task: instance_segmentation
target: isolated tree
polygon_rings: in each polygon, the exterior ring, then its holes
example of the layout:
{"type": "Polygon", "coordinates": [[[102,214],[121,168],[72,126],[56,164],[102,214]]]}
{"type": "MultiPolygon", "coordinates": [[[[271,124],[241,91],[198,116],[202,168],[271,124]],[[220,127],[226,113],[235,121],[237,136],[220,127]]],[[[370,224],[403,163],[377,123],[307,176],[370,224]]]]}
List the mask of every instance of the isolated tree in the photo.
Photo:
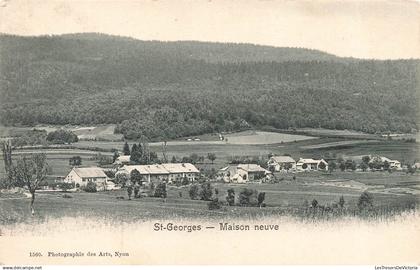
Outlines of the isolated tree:
{"type": "Polygon", "coordinates": [[[189,190],[189,195],[192,200],[194,200],[198,199],[199,193],[199,187],[196,185],[192,185],[189,190]]]}
{"type": "Polygon", "coordinates": [[[126,141],[123,147],[123,154],[126,155],[130,155],[130,150],[129,146],[127,142],[126,141]]]}
{"type": "Polygon", "coordinates": [[[319,169],[324,170],[326,169],[326,164],[324,162],[320,162],[318,166],[319,169]]]}
{"type": "Polygon", "coordinates": [[[41,182],[44,181],[48,172],[48,167],[46,155],[45,153],[38,153],[30,156],[31,157],[24,156],[18,160],[15,172],[16,174],[16,182],[26,186],[30,192],[31,196],[30,208],[32,215],[35,213],[34,207],[35,195],[36,190],[38,189],[41,182]]]}
{"type": "Polygon", "coordinates": [[[213,164],[216,159],[216,155],[213,153],[209,153],[208,152],[207,157],[211,162],[213,164]]]}
{"type": "Polygon", "coordinates": [[[74,156],[70,158],[69,161],[69,165],[72,166],[80,166],[82,163],[82,158],[79,156],[74,156]]]}
{"type": "Polygon", "coordinates": [[[358,201],[357,205],[360,211],[361,210],[367,209],[373,207],[373,201],[374,199],[372,194],[366,191],[364,191],[360,196],[358,200],[358,201]]]}
{"type": "Polygon", "coordinates": [[[114,180],[116,184],[120,184],[121,186],[125,186],[129,179],[128,175],[124,173],[118,173],[117,175],[116,173],[115,179],[116,180],[114,180]]]}
{"type": "Polygon", "coordinates": [[[258,195],[258,206],[261,208],[263,206],[265,198],[266,193],[264,192],[260,192],[258,195]]]}
{"type": "Polygon", "coordinates": [[[171,160],[171,163],[177,163],[178,162],[176,157],[174,155],[171,160]]]}
{"type": "Polygon", "coordinates": [[[343,208],[345,204],[345,201],[343,196],[342,195],[339,199],[339,202],[338,203],[341,208],[343,208]]]}
{"type": "Polygon", "coordinates": [[[257,191],[252,189],[244,188],[239,194],[239,204],[242,206],[254,206],[258,205],[258,200],[257,196],[258,192],[257,191]]]}
{"type": "Polygon", "coordinates": [[[318,204],[318,201],[315,199],[313,199],[312,203],[311,201],[311,205],[313,208],[317,208],[318,204]]]}
{"type": "Polygon", "coordinates": [[[390,163],[389,162],[385,160],[383,163],[383,168],[384,170],[388,170],[390,167],[390,163]]]}
{"type": "Polygon", "coordinates": [[[211,184],[207,182],[208,183],[204,183],[201,185],[200,198],[200,199],[206,201],[210,201],[212,197],[213,193],[211,184]]]}
{"type": "Polygon", "coordinates": [[[131,200],[132,192],[133,194],[133,189],[132,185],[128,186],[127,189],[128,199],[131,200]]]}
{"type": "Polygon", "coordinates": [[[133,163],[138,163],[141,158],[141,154],[140,156],[139,153],[138,149],[137,144],[134,143],[132,146],[131,151],[130,157],[130,161],[135,162],[133,163]]]}
{"type": "Polygon", "coordinates": [[[13,185],[14,179],[13,181],[14,174],[13,176],[14,170],[12,160],[12,144],[10,140],[9,140],[2,143],[2,149],[4,165],[6,176],[4,186],[6,188],[11,188],[13,185]]]}
{"type": "Polygon", "coordinates": [[[362,158],[362,162],[366,164],[370,164],[369,163],[371,159],[370,156],[363,156],[362,158]]]}
{"type": "Polygon", "coordinates": [[[341,171],[345,171],[346,169],[346,164],[344,161],[340,163],[339,166],[339,167],[341,171]]]}
{"type": "Polygon", "coordinates": [[[235,205],[235,192],[233,188],[231,188],[227,190],[227,195],[226,200],[229,206],[231,206],[235,205]]]}

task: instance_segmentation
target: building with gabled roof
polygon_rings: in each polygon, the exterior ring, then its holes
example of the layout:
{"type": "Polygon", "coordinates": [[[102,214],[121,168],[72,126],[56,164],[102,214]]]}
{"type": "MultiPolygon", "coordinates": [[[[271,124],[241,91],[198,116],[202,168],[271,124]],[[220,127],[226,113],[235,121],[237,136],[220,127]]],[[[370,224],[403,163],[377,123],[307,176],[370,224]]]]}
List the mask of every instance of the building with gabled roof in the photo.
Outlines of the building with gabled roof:
{"type": "Polygon", "coordinates": [[[218,178],[226,182],[241,183],[245,183],[249,181],[254,181],[263,179],[271,177],[272,173],[269,171],[256,164],[238,164],[236,165],[230,165],[219,170],[218,174],[218,178]]]}
{"type": "Polygon", "coordinates": [[[107,184],[108,178],[104,171],[101,168],[97,167],[74,167],[64,179],[64,182],[70,183],[74,183],[76,187],[81,187],[86,186],[88,182],[93,182],[99,187],[100,187],[107,184]]]}
{"type": "Polygon", "coordinates": [[[130,164],[131,161],[130,158],[132,156],[128,155],[121,155],[123,156],[118,156],[114,162],[113,164],[118,165],[123,165],[130,164]]]}
{"type": "Polygon", "coordinates": [[[277,171],[275,172],[283,171],[296,170],[296,162],[292,157],[288,156],[271,156],[267,164],[271,171],[277,171]]]}
{"type": "Polygon", "coordinates": [[[297,161],[296,166],[296,170],[301,171],[311,171],[324,170],[324,171],[328,170],[328,164],[324,159],[316,160],[311,158],[303,159],[305,158],[301,158],[297,161]]]}

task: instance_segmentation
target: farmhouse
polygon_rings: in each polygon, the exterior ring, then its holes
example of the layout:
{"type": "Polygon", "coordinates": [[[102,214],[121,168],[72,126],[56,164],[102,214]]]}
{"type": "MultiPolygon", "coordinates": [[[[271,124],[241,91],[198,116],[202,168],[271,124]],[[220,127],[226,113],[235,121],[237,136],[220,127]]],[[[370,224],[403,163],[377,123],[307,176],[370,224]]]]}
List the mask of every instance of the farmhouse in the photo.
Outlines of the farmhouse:
{"type": "Polygon", "coordinates": [[[135,168],[142,175],[146,182],[158,182],[163,181],[172,182],[181,181],[185,178],[192,182],[195,181],[199,171],[193,164],[189,163],[163,163],[165,164],[143,165],[126,165],[121,168],[116,174],[123,173],[129,175],[135,168]]]}
{"type": "Polygon", "coordinates": [[[223,180],[225,182],[241,183],[245,183],[249,181],[252,181],[271,177],[272,173],[269,171],[256,164],[240,164],[236,165],[231,165],[223,168],[219,170],[218,175],[219,179],[223,180]]]}
{"type": "Polygon", "coordinates": [[[296,162],[292,157],[288,156],[274,156],[270,158],[268,162],[268,168],[270,168],[270,170],[278,172],[281,171],[295,170],[296,168],[296,162]]]}
{"type": "Polygon", "coordinates": [[[296,170],[301,171],[311,171],[324,170],[328,170],[328,163],[323,159],[319,160],[309,159],[305,159],[301,158],[297,161],[296,166],[296,170]]]}
{"type": "Polygon", "coordinates": [[[96,187],[101,187],[107,185],[108,178],[107,176],[101,168],[97,167],[87,167],[83,168],[73,168],[66,177],[65,176],[64,182],[70,183],[74,183],[76,187],[81,187],[86,186],[88,182],[93,182],[98,186],[96,187]]]}
{"type": "MultiPolygon", "coordinates": [[[[375,163],[384,164],[385,162],[388,163],[390,169],[402,170],[400,169],[402,169],[401,162],[400,162],[397,160],[392,160],[386,157],[380,156],[372,156],[374,157],[369,156],[370,158],[369,164],[375,163]]],[[[382,169],[384,168],[383,164],[382,166],[381,165],[382,169]]]]}
{"type": "Polygon", "coordinates": [[[113,164],[116,165],[123,165],[130,164],[130,155],[123,155],[116,158],[116,159],[113,164]]]}

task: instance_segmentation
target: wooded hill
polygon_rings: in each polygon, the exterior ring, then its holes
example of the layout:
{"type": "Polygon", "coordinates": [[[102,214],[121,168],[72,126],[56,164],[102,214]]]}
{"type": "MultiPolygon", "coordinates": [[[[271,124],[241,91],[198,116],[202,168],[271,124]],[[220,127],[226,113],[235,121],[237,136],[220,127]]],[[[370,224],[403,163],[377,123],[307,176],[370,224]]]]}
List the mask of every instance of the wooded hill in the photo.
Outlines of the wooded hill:
{"type": "Polygon", "coordinates": [[[97,34],[72,34],[59,36],[27,37],[0,35],[0,122],[5,125],[63,124],[86,125],[114,123],[118,124],[116,131],[124,134],[126,138],[133,139],[145,136],[151,139],[170,139],[178,137],[196,135],[209,132],[238,130],[250,127],[272,126],[276,128],[303,127],[320,127],[334,129],[350,129],[368,132],[409,132],[419,127],[418,118],[420,60],[377,61],[340,58],[320,51],[296,48],[279,48],[246,44],[224,44],[220,43],[140,41],[135,39],[97,34]]]}

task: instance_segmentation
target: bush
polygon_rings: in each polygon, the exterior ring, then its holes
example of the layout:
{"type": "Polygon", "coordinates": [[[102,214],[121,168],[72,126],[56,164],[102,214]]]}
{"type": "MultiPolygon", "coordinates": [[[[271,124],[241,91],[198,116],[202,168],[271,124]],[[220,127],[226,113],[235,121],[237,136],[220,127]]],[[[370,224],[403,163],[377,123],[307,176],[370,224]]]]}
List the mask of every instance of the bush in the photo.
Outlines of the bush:
{"type": "Polygon", "coordinates": [[[86,186],[82,189],[86,192],[93,193],[97,192],[97,190],[96,183],[92,182],[88,182],[86,186]]]}
{"type": "Polygon", "coordinates": [[[73,198],[73,197],[67,194],[64,194],[62,197],[67,199],[72,198],[73,198]]]}
{"type": "Polygon", "coordinates": [[[165,198],[167,197],[166,183],[159,183],[156,188],[154,193],[154,197],[165,198]]]}
{"type": "Polygon", "coordinates": [[[211,184],[209,183],[203,183],[201,186],[200,199],[206,201],[210,201],[212,198],[213,193],[211,184]]]}
{"type": "Polygon", "coordinates": [[[231,188],[227,190],[228,196],[227,194],[226,200],[229,206],[233,206],[235,203],[235,192],[233,188],[231,188]]]}
{"type": "Polygon", "coordinates": [[[254,190],[246,188],[242,190],[239,195],[239,204],[242,206],[257,206],[258,204],[258,198],[257,200],[258,192],[255,190],[254,190]]]}
{"type": "Polygon", "coordinates": [[[357,207],[358,205],[359,210],[369,209],[373,207],[373,199],[374,199],[372,194],[366,191],[364,191],[360,196],[358,200],[357,207]]]}
{"type": "Polygon", "coordinates": [[[199,187],[197,185],[193,185],[191,187],[190,186],[189,195],[192,200],[196,200],[198,199],[199,191],[199,187]]]}
{"type": "Polygon", "coordinates": [[[71,189],[75,187],[74,183],[70,183],[65,182],[61,183],[58,186],[61,190],[65,192],[69,189],[71,189]]]}
{"type": "Polygon", "coordinates": [[[208,203],[208,209],[211,210],[217,210],[222,208],[223,204],[224,203],[220,202],[217,198],[208,203]]]}

